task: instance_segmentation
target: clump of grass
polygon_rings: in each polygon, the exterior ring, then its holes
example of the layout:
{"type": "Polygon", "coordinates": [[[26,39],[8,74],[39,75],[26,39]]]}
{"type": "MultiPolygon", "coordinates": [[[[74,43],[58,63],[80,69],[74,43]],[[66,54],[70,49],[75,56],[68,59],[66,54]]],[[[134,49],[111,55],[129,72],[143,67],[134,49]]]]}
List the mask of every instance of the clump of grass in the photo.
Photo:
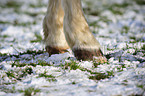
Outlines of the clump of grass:
{"type": "MultiPolygon", "coordinates": [[[[1,35],[0,38],[8,38],[10,36],[6,35],[1,35]]],[[[1,20],[0,22],[1,24],[1,20]]]]}
{"type": "Polygon", "coordinates": [[[15,62],[11,64],[12,67],[17,66],[15,67],[20,67],[31,66],[36,67],[36,64],[34,63],[28,63],[30,64],[24,63],[15,62]]]}
{"type": "Polygon", "coordinates": [[[28,26],[29,26],[33,24],[33,25],[36,24],[36,21],[30,22],[24,22],[26,23],[22,22],[18,22],[18,20],[15,20],[12,24],[15,26],[25,26],[23,27],[28,26]]]}
{"type": "Polygon", "coordinates": [[[95,33],[98,33],[96,32],[95,32],[95,28],[99,28],[97,29],[102,28],[103,28],[99,23],[98,21],[93,21],[95,22],[89,22],[89,26],[92,26],[93,28],[92,32],[95,33]]]}
{"type": "Polygon", "coordinates": [[[47,75],[47,74],[46,70],[44,73],[39,74],[38,78],[39,77],[45,77],[49,82],[54,81],[56,81],[55,76],[51,75],[47,75]]]}
{"type": "MultiPolygon", "coordinates": [[[[82,71],[86,71],[90,73],[92,75],[88,77],[90,78],[89,79],[95,80],[99,80],[111,77],[112,76],[114,76],[114,72],[112,71],[108,71],[105,73],[93,72],[93,71],[86,68],[79,67],[81,68],[78,68],[82,71]]],[[[100,64],[95,64],[97,68],[97,66],[100,64]]]]}
{"type": "Polygon", "coordinates": [[[2,91],[6,93],[16,93],[15,86],[11,87],[13,88],[8,88],[2,87],[1,90],[2,91]]]}
{"type": "Polygon", "coordinates": [[[89,76],[89,79],[95,80],[99,80],[104,79],[109,77],[103,73],[98,73],[93,76],[89,76]]]}
{"type": "Polygon", "coordinates": [[[12,71],[7,71],[6,73],[7,77],[11,78],[15,78],[15,76],[14,71],[10,70],[12,71]]]}
{"type": "Polygon", "coordinates": [[[23,71],[23,73],[28,74],[32,74],[33,73],[33,69],[30,67],[26,67],[23,71]]]}
{"type": "Polygon", "coordinates": [[[6,72],[7,77],[13,80],[13,81],[22,80],[23,77],[29,75],[27,74],[32,74],[33,72],[32,68],[30,67],[26,67],[26,68],[18,70],[12,71],[14,70],[10,70],[6,72]]]}
{"type": "Polygon", "coordinates": [[[134,40],[129,42],[130,43],[134,43],[141,42],[145,42],[145,40],[142,38],[137,38],[134,36],[130,36],[130,39],[134,40]]]}
{"type": "Polygon", "coordinates": [[[145,90],[144,87],[144,85],[137,85],[137,87],[138,87],[145,90]]]}
{"type": "Polygon", "coordinates": [[[116,8],[114,7],[121,8],[125,8],[129,6],[130,4],[126,2],[124,2],[120,4],[116,3],[115,3],[111,6],[113,7],[116,8]]]}
{"type": "Polygon", "coordinates": [[[10,55],[10,57],[14,57],[19,58],[21,56],[19,55],[10,55]]]}
{"type": "Polygon", "coordinates": [[[107,48],[108,51],[114,51],[116,49],[107,48]]]}
{"type": "Polygon", "coordinates": [[[91,22],[90,21],[89,26],[91,26],[99,28],[103,28],[99,23],[99,21],[105,22],[106,23],[111,22],[113,21],[107,18],[109,17],[105,16],[100,16],[98,21],[91,22]]]}
{"type": "Polygon", "coordinates": [[[80,65],[76,62],[74,61],[72,61],[68,63],[66,62],[64,66],[66,68],[64,69],[76,70],[76,69],[80,69],[80,65]]]}
{"type": "Polygon", "coordinates": [[[45,61],[40,60],[39,59],[37,63],[26,63],[14,62],[11,64],[12,67],[17,66],[15,67],[20,67],[31,66],[36,67],[37,65],[44,66],[52,66],[50,64],[45,61]]]}
{"type": "Polygon", "coordinates": [[[107,8],[106,9],[110,10],[113,14],[118,15],[124,15],[122,14],[126,11],[123,9],[122,11],[122,8],[125,8],[129,6],[130,4],[126,2],[125,2],[121,4],[115,3],[113,4],[108,6],[108,5],[103,6],[107,8]]]}
{"type": "Polygon", "coordinates": [[[97,66],[102,64],[95,61],[93,61],[93,65],[95,68],[99,67],[97,66]]]}
{"type": "Polygon", "coordinates": [[[111,6],[109,9],[109,11],[110,9],[112,13],[118,15],[123,15],[124,11],[123,13],[122,10],[112,8],[111,6]]]}
{"type": "Polygon", "coordinates": [[[7,56],[7,53],[1,53],[0,51],[0,56],[7,56]]]}
{"type": "Polygon", "coordinates": [[[0,21],[0,24],[12,24],[10,22],[6,21],[0,21]]]}
{"type": "MultiPolygon", "coordinates": [[[[0,64],[0,70],[3,70],[4,69],[4,65],[0,64]]],[[[1,60],[0,59],[0,61],[1,61],[1,60]]]]}
{"type": "Polygon", "coordinates": [[[38,61],[37,65],[44,66],[50,66],[52,65],[46,62],[47,61],[38,60],[38,61]]]}
{"type": "Polygon", "coordinates": [[[91,11],[90,10],[89,15],[98,16],[102,13],[98,10],[96,11],[91,11]]]}
{"type": "Polygon", "coordinates": [[[14,20],[14,22],[2,21],[0,21],[0,24],[7,24],[15,26],[23,26],[24,27],[29,26],[33,24],[33,25],[36,24],[36,21],[30,22],[19,22],[18,20],[14,20]]]}
{"type": "Polygon", "coordinates": [[[145,52],[145,43],[142,47],[142,51],[143,49],[145,52]]]}
{"type": "Polygon", "coordinates": [[[125,34],[123,33],[127,34],[129,32],[130,28],[129,27],[125,25],[125,26],[122,27],[122,28],[121,34],[125,34]]]}
{"type": "Polygon", "coordinates": [[[98,21],[93,21],[95,22],[91,22],[90,21],[89,26],[98,27],[100,28],[101,27],[98,23],[98,21]]]}
{"type": "Polygon", "coordinates": [[[89,76],[89,79],[95,80],[99,80],[111,77],[111,76],[115,76],[112,74],[115,72],[111,71],[107,71],[107,75],[106,73],[97,73],[97,72],[91,76],[89,76]]]}
{"type": "Polygon", "coordinates": [[[135,40],[131,41],[128,42],[130,43],[137,43],[137,41],[135,40]]]}
{"type": "Polygon", "coordinates": [[[127,83],[129,82],[127,80],[123,80],[123,82],[121,84],[125,86],[129,85],[127,83]]]}
{"type": "Polygon", "coordinates": [[[136,37],[134,36],[130,36],[130,39],[136,40],[136,37]]]}
{"type": "Polygon", "coordinates": [[[10,8],[20,8],[22,5],[22,3],[15,0],[11,0],[7,1],[5,5],[0,5],[5,8],[5,7],[10,8]]]}
{"type": "Polygon", "coordinates": [[[27,88],[23,90],[20,90],[18,91],[22,93],[23,91],[24,95],[25,96],[30,96],[37,95],[35,94],[41,92],[41,90],[37,88],[32,87],[28,87],[30,88],[27,88]]]}
{"type": "Polygon", "coordinates": [[[43,0],[38,0],[38,3],[36,4],[31,4],[33,3],[29,4],[30,7],[35,8],[47,6],[47,4],[45,4],[41,1],[43,0]]]}
{"type": "Polygon", "coordinates": [[[35,17],[39,15],[40,14],[36,13],[26,12],[24,13],[30,16],[35,17]]]}
{"type": "Polygon", "coordinates": [[[134,51],[133,55],[137,55],[138,51],[137,47],[136,49],[135,47],[135,53],[134,51]]]}
{"type": "Polygon", "coordinates": [[[30,54],[34,56],[37,55],[45,53],[44,52],[44,50],[37,50],[39,51],[35,50],[27,50],[26,52],[20,53],[19,54],[19,55],[30,54]]]}
{"type": "MultiPolygon", "coordinates": [[[[0,35],[0,42],[5,42],[6,38],[10,37],[7,35],[0,35]]],[[[2,49],[3,48],[1,44],[0,45],[0,49],[2,49]]],[[[4,30],[0,28],[0,31],[2,31],[4,30]]],[[[4,24],[2,23],[1,22],[0,20],[0,23],[1,24],[4,24]]],[[[1,51],[0,54],[2,54],[1,51]]]]}
{"type": "Polygon", "coordinates": [[[76,83],[77,82],[73,81],[72,84],[75,85],[76,83]]]}
{"type": "Polygon", "coordinates": [[[145,1],[143,0],[133,0],[139,5],[145,5],[145,1]]]}
{"type": "MultiPolygon", "coordinates": [[[[86,71],[90,73],[92,75],[88,77],[90,78],[88,79],[99,80],[111,77],[111,76],[115,76],[113,74],[115,73],[112,71],[107,71],[107,73],[103,73],[93,72],[93,71],[86,68],[84,68],[79,65],[78,64],[77,62],[73,61],[72,61],[68,63],[64,63],[66,64],[61,66],[64,67],[66,69],[74,70],[79,69],[82,71],[86,71]]],[[[93,64],[95,68],[102,63],[96,63],[94,60],[93,64]]],[[[72,82],[72,84],[73,84],[73,83],[72,82]]]]}
{"type": "Polygon", "coordinates": [[[112,22],[113,21],[107,18],[109,17],[105,16],[100,16],[99,22],[100,21],[102,21],[108,23],[108,22],[112,22]]]}
{"type": "Polygon", "coordinates": [[[122,72],[124,68],[126,68],[125,64],[122,64],[121,66],[117,68],[118,72],[122,72]]]}

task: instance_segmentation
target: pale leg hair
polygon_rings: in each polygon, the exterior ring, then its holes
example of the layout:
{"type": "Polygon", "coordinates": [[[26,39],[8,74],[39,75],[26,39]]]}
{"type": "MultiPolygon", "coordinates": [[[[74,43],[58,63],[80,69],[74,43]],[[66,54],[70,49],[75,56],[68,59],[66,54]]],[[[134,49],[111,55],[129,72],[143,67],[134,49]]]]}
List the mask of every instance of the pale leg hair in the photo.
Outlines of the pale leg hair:
{"type": "MultiPolygon", "coordinates": [[[[98,60],[102,62],[107,60],[106,59],[103,55],[102,51],[100,49],[100,45],[99,43],[90,31],[89,27],[86,20],[84,16],[83,10],[82,9],[81,0],[49,0],[49,4],[52,1],[56,3],[61,2],[62,2],[62,4],[65,16],[64,14],[64,16],[63,27],[66,40],[68,44],[74,53],[75,57],[79,60],[91,60],[95,59],[93,57],[95,56],[100,58],[98,60]]],[[[57,10],[47,9],[51,11],[55,11],[57,10]]],[[[57,28],[58,27],[54,26],[50,28],[57,28]]],[[[61,9],[62,12],[62,10],[60,7],[59,10],[61,9]]],[[[53,40],[52,38],[50,41],[53,40]]],[[[45,42],[49,42],[49,39],[48,41],[45,42]]],[[[55,16],[51,17],[54,18],[54,17],[55,16]]],[[[50,4],[48,5],[51,6],[50,4]]],[[[53,35],[54,36],[57,34],[53,35]]],[[[49,8],[51,7],[47,7],[49,8]]],[[[47,22],[49,22],[48,20],[47,22]]],[[[57,20],[56,22],[58,22],[57,20]]],[[[50,29],[52,30],[54,29],[50,29]]]]}
{"type": "Polygon", "coordinates": [[[63,30],[63,24],[64,12],[61,5],[61,0],[49,0],[48,5],[47,12],[45,17],[43,21],[43,26],[44,38],[46,49],[46,51],[50,54],[48,55],[54,54],[63,53],[67,51],[66,49],[70,48],[69,47],[66,41],[65,36],[63,30]]]}

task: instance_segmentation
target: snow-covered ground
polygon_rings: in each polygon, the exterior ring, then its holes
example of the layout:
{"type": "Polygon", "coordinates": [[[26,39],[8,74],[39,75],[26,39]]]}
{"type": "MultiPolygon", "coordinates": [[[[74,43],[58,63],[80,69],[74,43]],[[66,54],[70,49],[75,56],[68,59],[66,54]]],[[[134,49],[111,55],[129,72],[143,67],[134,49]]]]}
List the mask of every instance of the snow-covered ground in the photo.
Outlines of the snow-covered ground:
{"type": "Polygon", "coordinates": [[[84,11],[91,30],[98,40],[102,46],[102,50],[106,56],[109,62],[103,64],[99,64],[94,61],[77,61],[71,51],[63,54],[56,54],[49,57],[49,54],[45,52],[43,41],[42,25],[42,21],[45,15],[47,8],[47,0],[0,0],[0,96],[67,96],[145,96],[145,5],[145,0],[82,0],[84,11]]]}

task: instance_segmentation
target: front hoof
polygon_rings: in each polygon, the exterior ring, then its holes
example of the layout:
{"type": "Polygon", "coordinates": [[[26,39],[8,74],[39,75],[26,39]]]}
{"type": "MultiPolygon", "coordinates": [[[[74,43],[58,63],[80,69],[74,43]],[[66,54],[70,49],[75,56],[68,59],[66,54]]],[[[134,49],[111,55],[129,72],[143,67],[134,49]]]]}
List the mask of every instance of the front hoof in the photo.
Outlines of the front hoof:
{"type": "Polygon", "coordinates": [[[108,62],[107,61],[107,60],[103,55],[102,51],[99,49],[98,50],[94,49],[73,49],[74,54],[77,59],[80,60],[85,60],[83,61],[88,60],[94,60],[100,63],[108,62]]]}

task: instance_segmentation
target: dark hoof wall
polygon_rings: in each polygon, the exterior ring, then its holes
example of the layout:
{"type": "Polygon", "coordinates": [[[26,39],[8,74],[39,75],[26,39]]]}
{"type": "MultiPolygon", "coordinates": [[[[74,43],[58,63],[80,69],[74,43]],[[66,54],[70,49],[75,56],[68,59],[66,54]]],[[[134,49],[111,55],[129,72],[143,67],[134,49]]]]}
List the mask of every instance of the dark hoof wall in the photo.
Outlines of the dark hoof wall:
{"type": "Polygon", "coordinates": [[[84,49],[75,49],[73,50],[75,57],[79,60],[85,60],[83,61],[88,60],[96,60],[101,63],[107,62],[107,60],[103,55],[102,51],[99,49],[98,50],[92,49],[88,50],[84,49]],[[94,59],[94,57],[95,57],[95,58],[94,59]]]}

